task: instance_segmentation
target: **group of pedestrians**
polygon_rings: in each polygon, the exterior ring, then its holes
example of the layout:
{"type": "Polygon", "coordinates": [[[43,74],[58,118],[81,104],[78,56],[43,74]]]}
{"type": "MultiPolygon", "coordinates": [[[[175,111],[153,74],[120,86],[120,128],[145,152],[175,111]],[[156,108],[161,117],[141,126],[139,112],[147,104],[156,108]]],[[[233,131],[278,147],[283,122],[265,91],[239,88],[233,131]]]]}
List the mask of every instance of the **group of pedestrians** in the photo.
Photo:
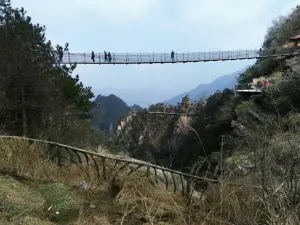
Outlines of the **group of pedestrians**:
{"type": "MultiPolygon", "coordinates": [[[[106,53],[108,52],[104,51],[104,62],[110,62],[112,61],[112,57],[110,52],[106,53]]],[[[175,53],[172,49],[171,55],[170,53],[171,57],[172,62],[174,62],[175,53]]],[[[92,51],[91,56],[92,61],[95,63],[95,55],[94,51],[92,51]]],[[[100,61],[100,53],[99,55],[99,63],[100,61]]]]}
{"type": "MultiPolygon", "coordinates": [[[[106,53],[108,52],[104,51],[104,61],[107,62],[111,62],[112,61],[112,57],[110,52],[106,53]]],[[[95,55],[94,51],[92,51],[91,56],[92,61],[95,62],[95,55]]],[[[100,53],[99,55],[99,63],[100,61],[100,53]]]]}

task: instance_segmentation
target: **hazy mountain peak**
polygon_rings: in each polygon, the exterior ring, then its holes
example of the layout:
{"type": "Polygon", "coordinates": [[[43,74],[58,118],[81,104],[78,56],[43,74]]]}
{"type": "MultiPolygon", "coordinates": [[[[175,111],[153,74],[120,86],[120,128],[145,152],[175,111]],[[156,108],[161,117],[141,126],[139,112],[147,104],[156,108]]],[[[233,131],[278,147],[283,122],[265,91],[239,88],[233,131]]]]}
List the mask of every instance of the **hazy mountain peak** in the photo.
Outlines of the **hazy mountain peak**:
{"type": "Polygon", "coordinates": [[[225,75],[215,78],[211,83],[198,85],[197,87],[187,92],[185,92],[163,102],[168,104],[175,105],[176,103],[181,101],[182,97],[186,96],[184,95],[189,95],[192,102],[193,101],[197,101],[203,98],[205,98],[209,96],[218,90],[222,90],[226,88],[234,88],[234,87],[236,83],[236,77],[244,70],[240,70],[230,74],[225,75]]]}

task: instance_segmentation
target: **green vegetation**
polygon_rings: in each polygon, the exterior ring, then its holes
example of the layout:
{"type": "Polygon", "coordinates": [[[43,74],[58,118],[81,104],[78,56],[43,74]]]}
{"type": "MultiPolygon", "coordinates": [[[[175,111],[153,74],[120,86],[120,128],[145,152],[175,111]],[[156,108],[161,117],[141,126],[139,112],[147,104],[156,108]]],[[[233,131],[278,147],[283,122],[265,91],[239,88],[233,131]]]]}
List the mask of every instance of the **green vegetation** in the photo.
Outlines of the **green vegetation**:
{"type": "MultiPolygon", "coordinates": [[[[201,176],[218,179],[238,180],[235,175],[242,173],[245,185],[258,185],[262,186],[263,204],[271,206],[271,208],[260,208],[266,215],[250,223],[251,219],[244,224],[273,224],[280,221],[284,224],[298,223],[300,219],[297,215],[299,211],[298,201],[300,200],[297,174],[300,167],[299,154],[299,139],[294,137],[300,132],[298,121],[300,85],[300,60],[296,55],[284,58],[271,58],[259,60],[240,75],[238,85],[246,85],[255,78],[265,77],[274,80],[274,84],[268,86],[260,95],[250,99],[246,96],[235,96],[233,92],[227,89],[215,93],[205,100],[188,105],[188,95],[175,107],[159,104],[149,107],[149,111],[163,112],[166,114],[149,114],[145,111],[137,113],[130,123],[118,135],[118,140],[126,140],[130,143],[127,150],[133,156],[175,169],[193,173],[201,176]],[[195,113],[195,116],[187,116],[167,115],[172,112],[179,113],[195,113]],[[281,210],[289,210],[286,214],[278,212],[281,210]],[[270,196],[275,193],[276,199],[270,196]]],[[[263,52],[278,48],[291,37],[300,33],[300,9],[298,5],[291,14],[276,21],[268,31],[262,47],[263,52]]],[[[203,188],[207,185],[198,184],[203,188]]]]}
{"type": "MultiPolygon", "coordinates": [[[[277,132],[277,128],[273,127],[266,128],[267,124],[271,126],[266,120],[271,119],[277,121],[290,115],[290,113],[299,110],[300,70],[297,65],[299,61],[297,57],[292,57],[288,58],[270,58],[258,60],[255,64],[247,69],[244,73],[239,76],[239,85],[249,84],[255,78],[264,77],[268,77],[275,80],[275,84],[271,85],[263,91],[262,95],[258,96],[249,102],[239,97],[235,97],[233,92],[227,89],[215,93],[205,100],[194,103],[188,103],[187,97],[183,98],[181,103],[174,107],[161,104],[154,105],[149,107],[149,111],[154,111],[165,112],[166,115],[149,115],[146,111],[138,112],[132,120],[132,123],[127,125],[130,129],[124,128],[124,132],[118,136],[120,140],[129,140],[130,144],[128,150],[133,156],[145,159],[151,159],[152,162],[173,168],[186,171],[190,171],[194,164],[205,158],[201,169],[207,176],[207,170],[211,165],[215,166],[221,158],[219,152],[222,144],[224,156],[230,156],[234,150],[238,149],[243,142],[245,137],[238,131],[234,128],[233,123],[243,126],[248,132],[260,126],[277,132]],[[170,112],[185,113],[196,113],[197,115],[188,118],[185,125],[185,129],[178,130],[178,127],[184,118],[181,116],[172,116],[166,114],[170,112]]],[[[279,47],[293,36],[297,35],[300,30],[299,24],[300,20],[300,10],[298,6],[291,14],[274,21],[272,26],[268,31],[262,47],[263,52],[279,47]]],[[[215,176],[215,171],[211,171],[214,175],[210,176],[215,176]]]]}
{"type": "Polygon", "coordinates": [[[84,87],[80,81],[78,75],[71,76],[77,65],[60,65],[63,53],[69,51],[69,47],[67,43],[64,48],[58,45],[54,48],[49,41],[46,40],[45,33],[46,28],[38,24],[33,24],[24,9],[15,9],[11,8],[9,0],[2,0],[0,3],[0,47],[1,51],[0,56],[0,119],[1,129],[10,134],[17,135],[25,135],[29,137],[35,137],[80,145],[88,143],[95,134],[90,119],[90,114],[93,104],[90,99],[94,96],[90,87],[84,87]]]}

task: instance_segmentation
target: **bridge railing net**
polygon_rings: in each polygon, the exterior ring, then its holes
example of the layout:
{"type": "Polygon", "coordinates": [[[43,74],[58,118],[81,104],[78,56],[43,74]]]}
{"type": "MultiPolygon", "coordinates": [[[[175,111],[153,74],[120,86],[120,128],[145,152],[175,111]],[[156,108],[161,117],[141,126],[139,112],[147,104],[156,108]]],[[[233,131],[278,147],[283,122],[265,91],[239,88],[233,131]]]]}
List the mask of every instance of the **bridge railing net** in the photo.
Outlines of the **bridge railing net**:
{"type": "MultiPolygon", "coordinates": [[[[174,53],[174,59],[171,58],[171,54],[167,53],[136,53],[138,54],[130,53],[112,53],[111,55],[112,57],[111,62],[105,61],[104,54],[102,53],[95,53],[95,63],[103,64],[108,63],[122,63],[126,64],[135,63],[137,64],[142,63],[161,63],[184,62],[209,61],[214,61],[222,59],[226,60],[230,60],[248,58],[254,58],[259,55],[254,51],[246,51],[231,51],[209,52],[200,52],[178,53],[174,53]]],[[[63,62],[67,62],[75,63],[73,62],[93,63],[90,53],[65,53],[63,57],[63,62]]]]}
{"type": "Polygon", "coordinates": [[[227,51],[205,52],[197,52],[179,53],[175,53],[173,60],[170,53],[111,53],[111,61],[105,61],[104,53],[95,53],[95,63],[92,59],[91,53],[64,53],[63,59],[63,63],[85,63],[89,64],[93,63],[100,64],[112,64],[116,63],[129,64],[156,63],[189,62],[209,61],[230,60],[247,59],[251,59],[267,57],[279,55],[290,54],[295,51],[294,47],[289,49],[283,49],[272,51],[259,52],[259,50],[249,50],[227,51]]]}

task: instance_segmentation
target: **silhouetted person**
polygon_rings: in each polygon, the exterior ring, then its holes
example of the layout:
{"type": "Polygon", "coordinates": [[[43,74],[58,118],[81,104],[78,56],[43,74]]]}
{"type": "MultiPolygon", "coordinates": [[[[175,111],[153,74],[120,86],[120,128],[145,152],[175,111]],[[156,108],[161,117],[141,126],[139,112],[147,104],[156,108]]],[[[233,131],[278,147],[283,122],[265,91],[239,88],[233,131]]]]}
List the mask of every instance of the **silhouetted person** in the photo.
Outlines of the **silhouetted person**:
{"type": "Polygon", "coordinates": [[[172,49],[171,56],[172,61],[174,61],[174,56],[175,54],[173,50],[172,49]]]}
{"type": "Polygon", "coordinates": [[[112,59],[111,54],[112,53],[108,52],[108,60],[110,63],[112,59]]]}
{"type": "Polygon", "coordinates": [[[95,55],[93,51],[92,50],[91,56],[91,60],[92,59],[94,63],[95,61],[95,55]]]}
{"type": "Polygon", "coordinates": [[[105,62],[109,61],[107,60],[108,58],[108,56],[105,50],[104,52],[104,56],[105,62]]]}

